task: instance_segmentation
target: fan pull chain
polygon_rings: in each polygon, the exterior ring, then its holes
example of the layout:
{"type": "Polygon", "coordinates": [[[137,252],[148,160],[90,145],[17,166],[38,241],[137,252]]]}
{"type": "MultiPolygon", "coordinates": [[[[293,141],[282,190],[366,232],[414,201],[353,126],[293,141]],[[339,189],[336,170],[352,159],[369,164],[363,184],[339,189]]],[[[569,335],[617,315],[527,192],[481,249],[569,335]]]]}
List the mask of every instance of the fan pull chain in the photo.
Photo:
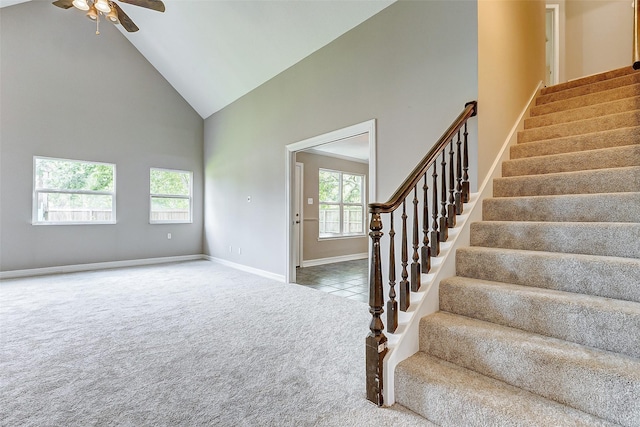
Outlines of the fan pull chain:
{"type": "Polygon", "coordinates": [[[94,34],[98,35],[100,34],[99,29],[99,28],[100,14],[101,14],[100,11],[97,15],[96,20],[96,33],[94,34]]]}

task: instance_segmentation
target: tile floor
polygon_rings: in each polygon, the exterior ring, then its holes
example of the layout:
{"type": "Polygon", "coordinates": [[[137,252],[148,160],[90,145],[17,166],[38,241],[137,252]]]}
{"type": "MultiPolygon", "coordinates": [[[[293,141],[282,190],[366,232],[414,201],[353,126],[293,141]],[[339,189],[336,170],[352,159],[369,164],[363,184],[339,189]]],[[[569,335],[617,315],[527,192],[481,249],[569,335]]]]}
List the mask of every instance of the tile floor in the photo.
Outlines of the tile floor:
{"type": "Polygon", "coordinates": [[[368,259],[363,259],[303,268],[297,268],[296,275],[296,283],[305,286],[329,293],[363,302],[368,302],[368,259]]]}

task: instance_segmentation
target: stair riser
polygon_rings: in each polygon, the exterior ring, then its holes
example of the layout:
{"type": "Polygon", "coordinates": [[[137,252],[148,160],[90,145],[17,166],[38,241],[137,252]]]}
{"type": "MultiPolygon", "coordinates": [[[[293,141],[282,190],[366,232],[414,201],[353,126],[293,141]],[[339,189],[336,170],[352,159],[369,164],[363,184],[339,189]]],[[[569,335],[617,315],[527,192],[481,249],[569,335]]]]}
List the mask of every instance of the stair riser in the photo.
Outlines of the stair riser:
{"type": "Polygon", "coordinates": [[[480,375],[420,352],[398,365],[395,376],[397,402],[442,427],[477,426],[534,427],[557,425],[577,427],[613,427],[608,422],[493,379],[480,375]]]}
{"type": "Polygon", "coordinates": [[[640,359],[640,336],[637,332],[640,328],[640,303],[616,301],[595,297],[552,291],[540,291],[536,289],[502,284],[481,282],[468,279],[452,278],[441,282],[439,287],[440,297],[440,310],[568,341],[604,350],[616,352],[640,359]]]}
{"type": "Polygon", "coordinates": [[[638,192],[640,184],[640,167],[621,168],[563,173],[531,176],[498,178],[493,181],[493,197],[506,197],[575,194],[611,193],[622,192],[638,192]]]}
{"type": "Polygon", "coordinates": [[[622,147],[615,147],[584,152],[569,153],[538,157],[505,161],[502,166],[502,176],[505,177],[531,175],[578,171],[635,166],[640,166],[640,145],[631,145],[622,147]]]}
{"type": "Polygon", "coordinates": [[[536,128],[518,132],[518,143],[523,143],[585,134],[628,127],[640,126],[640,111],[635,110],[629,112],[619,113],[571,123],[564,123],[556,125],[536,128]]]}
{"type": "Polygon", "coordinates": [[[576,223],[510,222],[480,222],[471,224],[471,245],[476,246],[553,252],[606,256],[614,256],[640,259],[640,224],[602,223],[576,223]]]}
{"type": "Polygon", "coordinates": [[[538,116],[525,119],[524,129],[529,129],[566,123],[598,117],[611,114],[616,114],[640,109],[640,99],[633,97],[617,101],[606,103],[570,110],[558,112],[541,116],[538,116]]]}
{"type": "Polygon", "coordinates": [[[530,111],[530,116],[539,116],[556,112],[579,108],[587,106],[619,100],[640,95],[640,84],[621,87],[598,93],[591,94],[568,99],[541,105],[533,106],[530,111]]]}
{"type": "Polygon", "coordinates": [[[541,95],[536,100],[536,105],[541,105],[559,101],[591,94],[596,94],[601,92],[626,86],[640,83],[640,74],[635,73],[611,79],[601,81],[591,84],[563,90],[558,92],[541,95]]]}
{"type": "Polygon", "coordinates": [[[625,67],[594,75],[547,87],[541,89],[541,95],[545,95],[562,91],[564,90],[586,85],[627,75],[637,72],[631,66],[625,67]]]}
{"type": "Polygon", "coordinates": [[[428,354],[575,408],[627,426],[636,425],[640,412],[640,367],[637,359],[616,359],[617,363],[613,364],[608,360],[601,358],[602,354],[577,345],[529,334],[524,334],[516,330],[482,322],[466,321],[452,323],[443,312],[422,318],[420,325],[420,350],[428,354]],[[550,345],[554,340],[558,344],[550,345]]]}
{"type": "Polygon", "coordinates": [[[574,152],[614,147],[640,144],[640,127],[630,127],[583,135],[519,144],[510,147],[510,158],[515,159],[574,152]]]}
{"type": "Polygon", "coordinates": [[[566,222],[635,222],[640,223],[640,193],[615,193],[611,194],[577,195],[532,197],[502,198],[484,199],[483,204],[483,221],[543,221],[566,222]]]}
{"type": "Polygon", "coordinates": [[[640,260],[609,257],[595,257],[567,254],[557,254],[522,250],[517,251],[489,248],[469,247],[456,250],[456,272],[458,276],[576,293],[630,301],[640,302],[640,260]]]}

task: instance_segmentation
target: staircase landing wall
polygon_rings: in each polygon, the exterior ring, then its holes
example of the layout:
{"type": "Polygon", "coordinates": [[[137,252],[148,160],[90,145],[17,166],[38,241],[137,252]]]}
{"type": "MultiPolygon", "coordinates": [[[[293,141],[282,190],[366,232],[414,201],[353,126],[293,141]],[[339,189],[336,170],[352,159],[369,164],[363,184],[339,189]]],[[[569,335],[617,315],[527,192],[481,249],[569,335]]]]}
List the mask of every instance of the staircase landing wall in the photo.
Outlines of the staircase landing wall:
{"type": "Polygon", "coordinates": [[[484,180],[492,164],[524,105],[526,105],[531,95],[531,91],[540,81],[544,81],[545,65],[545,2],[540,0],[534,1],[488,1],[478,2],[478,144],[478,184],[484,180]]]}

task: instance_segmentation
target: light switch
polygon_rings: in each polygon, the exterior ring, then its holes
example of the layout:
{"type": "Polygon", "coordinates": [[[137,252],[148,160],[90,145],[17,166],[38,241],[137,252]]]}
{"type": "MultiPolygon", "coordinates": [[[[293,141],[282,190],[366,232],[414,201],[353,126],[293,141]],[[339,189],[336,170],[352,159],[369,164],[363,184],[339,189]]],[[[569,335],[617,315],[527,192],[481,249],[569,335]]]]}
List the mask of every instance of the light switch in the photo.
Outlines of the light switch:
{"type": "Polygon", "coordinates": [[[313,198],[308,198],[308,205],[312,205],[313,203],[313,198]]]}

